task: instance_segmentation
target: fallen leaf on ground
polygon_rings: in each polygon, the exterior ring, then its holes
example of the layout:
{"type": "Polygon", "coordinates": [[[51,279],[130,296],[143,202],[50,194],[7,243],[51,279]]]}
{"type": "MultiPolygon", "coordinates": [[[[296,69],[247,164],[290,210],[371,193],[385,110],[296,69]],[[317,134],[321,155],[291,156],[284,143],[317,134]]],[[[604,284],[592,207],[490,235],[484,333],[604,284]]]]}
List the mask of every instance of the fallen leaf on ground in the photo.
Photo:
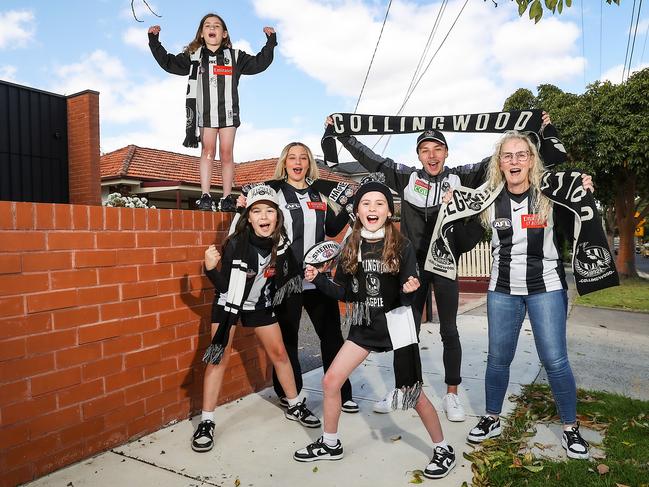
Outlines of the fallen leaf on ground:
{"type": "Polygon", "coordinates": [[[424,471],[418,470],[414,470],[416,471],[412,471],[413,478],[408,482],[414,484],[419,484],[423,483],[423,478],[422,480],[423,472],[424,471]]]}
{"type": "Polygon", "coordinates": [[[597,471],[600,475],[604,475],[608,473],[610,469],[609,468],[607,465],[603,464],[599,464],[597,467],[597,471]]]}

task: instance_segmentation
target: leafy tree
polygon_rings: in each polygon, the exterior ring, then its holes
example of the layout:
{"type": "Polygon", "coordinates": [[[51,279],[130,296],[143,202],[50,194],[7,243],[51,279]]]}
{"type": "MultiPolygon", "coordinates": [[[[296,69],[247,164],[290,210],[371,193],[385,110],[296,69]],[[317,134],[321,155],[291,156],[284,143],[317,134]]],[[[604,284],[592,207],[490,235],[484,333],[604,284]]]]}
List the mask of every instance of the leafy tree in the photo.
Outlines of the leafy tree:
{"type": "MultiPolygon", "coordinates": [[[[528,11],[529,18],[534,20],[537,24],[542,18],[545,8],[554,14],[555,12],[562,13],[564,7],[572,7],[572,0],[544,0],[543,2],[540,0],[515,0],[518,6],[519,16],[523,17],[524,12],[528,11]]],[[[618,5],[620,4],[620,0],[605,0],[609,4],[614,3],[618,5]]],[[[499,3],[495,0],[491,0],[493,4],[497,7],[499,3]]]]}
{"type": "Polygon", "coordinates": [[[617,262],[618,271],[622,277],[636,276],[634,249],[634,230],[638,223],[649,214],[649,96],[649,67],[633,74],[625,83],[618,85],[608,82],[596,82],[588,86],[586,92],[580,95],[567,93],[552,85],[541,85],[535,98],[529,90],[519,89],[506,100],[504,109],[541,108],[549,112],[561,135],[562,140],[568,152],[568,165],[592,174],[596,188],[596,196],[602,205],[602,210],[611,242],[614,230],[619,233],[620,240],[617,262]]]}

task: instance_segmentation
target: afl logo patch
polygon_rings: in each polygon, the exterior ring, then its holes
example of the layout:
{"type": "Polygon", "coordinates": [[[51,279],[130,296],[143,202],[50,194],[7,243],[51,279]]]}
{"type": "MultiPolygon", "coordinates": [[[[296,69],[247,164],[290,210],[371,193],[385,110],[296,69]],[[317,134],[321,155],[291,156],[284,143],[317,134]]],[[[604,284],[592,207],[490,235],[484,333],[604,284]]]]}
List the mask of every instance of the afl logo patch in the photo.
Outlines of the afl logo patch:
{"type": "Polygon", "coordinates": [[[512,223],[510,219],[506,218],[499,218],[495,220],[494,220],[492,224],[492,227],[496,230],[506,230],[511,228],[512,227],[512,223]]]}

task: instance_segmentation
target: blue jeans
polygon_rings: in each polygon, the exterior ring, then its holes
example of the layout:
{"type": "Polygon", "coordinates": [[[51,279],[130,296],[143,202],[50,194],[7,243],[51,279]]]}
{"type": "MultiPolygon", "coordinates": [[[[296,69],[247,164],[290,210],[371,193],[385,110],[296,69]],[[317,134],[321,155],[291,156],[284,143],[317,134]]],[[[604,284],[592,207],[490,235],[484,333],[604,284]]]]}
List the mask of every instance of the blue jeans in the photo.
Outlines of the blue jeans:
{"type": "Polygon", "coordinates": [[[576,420],[576,383],[568,360],[566,339],[567,295],[565,289],[524,296],[512,295],[492,291],[488,291],[487,302],[489,338],[488,356],[485,380],[486,410],[488,414],[499,415],[501,411],[509,380],[510,366],[515,354],[521,325],[528,311],[538,355],[546,371],[558,411],[563,424],[573,424],[576,420]]]}

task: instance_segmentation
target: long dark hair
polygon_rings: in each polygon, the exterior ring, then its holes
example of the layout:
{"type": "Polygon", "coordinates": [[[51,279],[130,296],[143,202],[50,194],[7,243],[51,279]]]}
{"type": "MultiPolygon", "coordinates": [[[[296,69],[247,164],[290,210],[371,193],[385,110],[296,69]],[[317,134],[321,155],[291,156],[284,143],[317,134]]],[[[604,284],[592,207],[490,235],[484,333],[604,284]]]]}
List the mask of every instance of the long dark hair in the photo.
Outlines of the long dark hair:
{"type": "Polygon", "coordinates": [[[229,48],[232,48],[232,45],[229,31],[225,22],[222,17],[216,14],[212,13],[207,13],[201,20],[198,27],[196,34],[194,38],[188,45],[184,50],[186,52],[190,54],[194,53],[199,48],[205,45],[204,40],[201,35],[203,27],[205,22],[208,18],[213,17],[218,18],[222,25],[224,30],[228,34],[226,38],[221,41],[221,46],[229,48]]]}
{"type": "MultiPolygon", "coordinates": [[[[287,235],[284,226],[284,216],[278,205],[270,201],[264,201],[276,210],[277,216],[277,220],[275,229],[271,235],[272,245],[271,258],[267,267],[275,267],[277,252],[282,236],[286,241],[287,235]]],[[[252,226],[248,220],[248,212],[258,203],[255,203],[244,211],[241,215],[235,227],[235,231],[223,241],[222,250],[223,254],[227,245],[230,240],[238,237],[246,232],[250,232],[254,233],[252,226]]]]}

